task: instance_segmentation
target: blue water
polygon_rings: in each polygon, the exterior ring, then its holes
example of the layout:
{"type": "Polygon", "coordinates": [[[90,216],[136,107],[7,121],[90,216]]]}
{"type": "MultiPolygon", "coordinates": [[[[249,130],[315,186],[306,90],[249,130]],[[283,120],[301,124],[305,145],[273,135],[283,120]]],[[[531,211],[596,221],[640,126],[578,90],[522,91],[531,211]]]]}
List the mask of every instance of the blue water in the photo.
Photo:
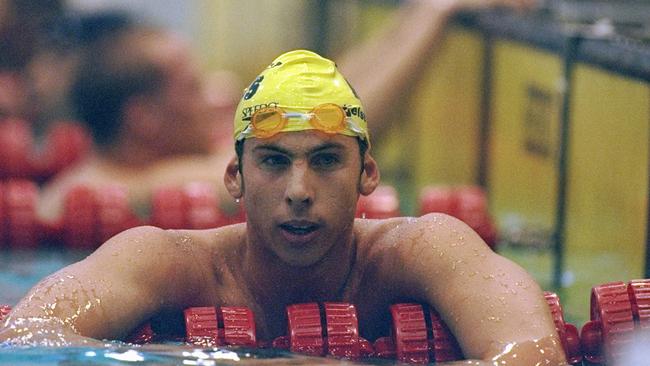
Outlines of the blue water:
{"type": "Polygon", "coordinates": [[[24,348],[0,348],[0,365],[22,366],[27,365],[43,366],[120,365],[254,365],[260,364],[291,365],[360,365],[364,364],[387,365],[393,362],[378,360],[366,362],[357,362],[327,358],[305,356],[272,349],[219,348],[199,349],[184,345],[171,344],[162,345],[130,346],[112,346],[105,348],[93,348],[77,347],[55,348],[34,347],[24,348]]]}
{"type": "Polygon", "coordinates": [[[92,252],[88,251],[66,251],[58,249],[22,250],[6,250],[0,251],[0,304],[15,305],[35,284],[46,276],[68,265],[84,258],[92,252]]]}

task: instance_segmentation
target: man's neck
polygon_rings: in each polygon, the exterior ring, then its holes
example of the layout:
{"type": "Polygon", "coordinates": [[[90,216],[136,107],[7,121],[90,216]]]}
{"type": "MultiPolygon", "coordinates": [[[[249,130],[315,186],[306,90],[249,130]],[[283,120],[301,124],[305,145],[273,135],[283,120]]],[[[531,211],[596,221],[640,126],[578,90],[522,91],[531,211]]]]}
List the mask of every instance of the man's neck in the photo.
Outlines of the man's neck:
{"type": "Polygon", "coordinates": [[[291,266],[281,260],[270,251],[252,243],[247,243],[242,260],[242,268],[254,268],[255,270],[244,272],[244,276],[253,297],[261,304],[283,307],[292,303],[311,302],[340,301],[356,260],[356,238],[351,232],[346,240],[339,240],[320,261],[312,265],[304,267],[291,266]]]}

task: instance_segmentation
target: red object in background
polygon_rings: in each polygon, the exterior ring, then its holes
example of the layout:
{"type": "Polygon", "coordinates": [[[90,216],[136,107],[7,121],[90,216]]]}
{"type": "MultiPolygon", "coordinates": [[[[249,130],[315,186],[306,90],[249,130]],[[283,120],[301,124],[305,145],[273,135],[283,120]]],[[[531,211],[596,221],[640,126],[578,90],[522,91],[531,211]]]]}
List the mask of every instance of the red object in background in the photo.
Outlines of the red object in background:
{"type": "Polygon", "coordinates": [[[32,176],[34,172],[31,163],[31,158],[34,148],[34,143],[31,128],[27,121],[15,118],[9,118],[0,122],[0,178],[27,178],[32,176]]]}
{"type": "Polygon", "coordinates": [[[150,221],[152,225],[165,229],[181,229],[186,227],[184,193],[181,187],[175,186],[171,187],[160,187],[153,192],[152,199],[152,208],[150,221]]]}
{"type": "Polygon", "coordinates": [[[186,342],[198,345],[207,346],[216,346],[223,345],[223,334],[219,335],[219,329],[217,311],[216,307],[194,307],[185,310],[184,313],[186,328],[186,342]]]}
{"type": "Polygon", "coordinates": [[[79,160],[91,150],[92,141],[85,128],[73,122],[55,122],[48,132],[40,149],[36,146],[31,125],[25,120],[14,118],[9,118],[0,122],[0,178],[28,178],[40,181],[47,179],[79,160]]]}
{"type": "Polygon", "coordinates": [[[552,317],[554,322],[568,362],[572,365],[582,365],[582,355],[580,341],[577,328],[572,324],[565,322],[562,309],[558,295],[552,292],[546,291],[545,290],[544,295],[551,312],[552,317]]]}
{"type": "Polygon", "coordinates": [[[19,179],[12,179],[0,184],[0,216],[1,222],[0,235],[3,243],[13,248],[32,248],[37,247],[41,239],[40,234],[42,233],[41,226],[36,213],[36,207],[38,200],[38,189],[35,183],[30,181],[19,179]]]}
{"type": "Polygon", "coordinates": [[[61,226],[62,236],[62,240],[65,245],[70,248],[94,248],[97,244],[98,239],[95,234],[96,223],[94,197],[94,190],[86,186],[77,186],[68,191],[64,198],[64,207],[61,226]]]}
{"type": "Polygon", "coordinates": [[[289,350],[293,352],[315,356],[325,356],[325,347],[321,322],[320,310],[317,303],[308,303],[306,304],[296,304],[287,306],[286,311],[287,312],[288,324],[289,350]]]}
{"type": "Polygon", "coordinates": [[[96,216],[98,221],[97,232],[97,238],[100,244],[106,241],[115,235],[127,229],[140,225],[139,221],[129,205],[128,193],[126,188],[118,185],[108,185],[95,191],[96,216]]]}
{"type": "Polygon", "coordinates": [[[257,345],[256,327],[253,314],[251,310],[245,307],[220,307],[218,310],[218,320],[220,324],[223,323],[223,333],[224,343],[227,345],[235,345],[253,347],[257,345]]]}
{"type": "Polygon", "coordinates": [[[430,358],[436,362],[448,362],[465,359],[457,341],[449,329],[435,309],[430,307],[429,312],[431,323],[432,337],[429,342],[430,352],[429,351],[430,358]]]}
{"type": "Polygon", "coordinates": [[[7,315],[8,315],[11,310],[11,307],[7,305],[0,305],[0,322],[2,322],[7,315]]]}
{"type": "Polygon", "coordinates": [[[155,190],[153,194],[152,205],[151,224],[164,229],[205,229],[218,227],[227,223],[227,220],[220,211],[218,198],[216,189],[210,182],[192,182],[182,186],[176,186],[162,187],[155,190]]]}
{"type": "Polygon", "coordinates": [[[222,226],[225,222],[219,208],[219,202],[216,189],[213,184],[206,182],[192,182],[185,185],[184,189],[186,206],[186,218],[189,229],[207,229],[222,226]]]}
{"type": "Polygon", "coordinates": [[[590,320],[582,328],[580,337],[584,358],[588,361],[594,363],[605,363],[610,364],[615,363],[623,357],[627,347],[634,341],[635,332],[643,330],[647,332],[650,328],[650,279],[634,280],[627,284],[623,282],[612,282],[597,286],[592,289],[591,298],[590,320]]]}
{"type": "Polygon", "coordinates": [[[469,226],[494,250],[497,242],[497,231],[492,219],[489,214],[486,194],[480,187],[474,186],[461,186],[457,187],[439,186],[430,186],[424,188],[421,192],[419,200],[419,214],[422,215],[429,213],[438,212],[447,214],[455,217],[466,223],[469,226]]]}
{"type": "Polygon", "coordinates": [[[45,138],[41,151],[34,160],[34,166],[40,179],[44,180],[49,178],[80,160],[90,152],[92,144],[92,140],[86,129],[77,123],[61,121],[53,124],[45,138]]]}
{"type": "Polygon", "coordinates": [[[326,303],[323,304],[325,316],[326,332],[326,342],[328,354],[332,356],[341,358],[358,359],[362,356],[362,343],[359,336],[359,329],[356,309],[353,305],[345,303],[326,303]]]}
{"type": "Polygon", "coordinates": [[[451,187],[443,186],[427,186],[422,189],[419,198],[419,215],[423,215],[429,213],[438,212],[453,215],[456,211],[457,198],[454,191],[451,187]]]}
{"type": "Polygon", "coordinates": [[[429,323],[425,318],[425,312],[420,304],[396,304],[391,306],[392,323],[391,336],[377,339],[374,344],[376,357],[395,359],[401,362],[418,363],[426,363],[432,360],[436,362],[449,362],[463,359],[463,355],[454,336],[435,310],[430,308],[428,313],[429,323]]]}
{"type": "Polygon", "coordinates": [[[353,304],[343,303],[324,303],[321,308],[317,303],[292,304],[286,307],[288,321],[288,335],[276,338],[272,343],[273,348],[285,349],[293,352],[317,356],[323,356],[327,355],[340,358],[358,359],[372,355],[373,351],[372,345],[366,340],[360,337],[356,309],[353,304]]]}
{"type": "Polygon", "coordinates": [[[94,249],[114,235],[122,231],[141,224],[129,206],[128,195],[124,187],[113,185],[109,185],[97,189],[81,185],[73,188],[66,194],[64,202],[64,212],[62,216],[60,227],[64,244],[69,247],[94,249]]]}
{"type": "Polygon", "coordinates": [[[4,184],[0,181],[0,249],[7,243],[7,233],[8,229],[7,224],[8,223],[5,205],[4,206],[5,197],[5,193],[4,184]]]}
{"type": "Polygon", "coordinates": [[[385,219],[400,216],[400,211],[398,194],[394,187],[386,185],[381,185],[376,188],[374,192],[367,196],[361,196],[357,202],[356,217],[360,218],[375,219],[385,219]]]}
{"type": "Polygon", "coordinates": [[[245,307],[195,307],[184,310],[186,329],[186,342],[198,345],[211,347],[223,345],[257,347],[256,329],[253,312],[245,307]]]}
{"type": "Polygon", "coordinates": [[[421,305],[417,304],[395,304],[390,306],[390,309],[393,321],[392,326],[392,332],[396,353],[396,359],[401,362],[414,363],[429,363],[429,344],[427,336],[427,328],[423,310],[421,305]]]}

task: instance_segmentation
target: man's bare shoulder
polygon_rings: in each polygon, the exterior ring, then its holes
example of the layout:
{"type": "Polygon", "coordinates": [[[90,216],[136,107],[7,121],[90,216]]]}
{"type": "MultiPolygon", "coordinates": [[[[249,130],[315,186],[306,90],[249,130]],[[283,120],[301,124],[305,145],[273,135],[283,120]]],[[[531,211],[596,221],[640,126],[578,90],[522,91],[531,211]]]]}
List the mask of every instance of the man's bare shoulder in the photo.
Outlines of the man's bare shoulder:
{"type": "Polygon", "coordinates": [[[445,241],[468,238],[474,239],[478,236],[463,222],[451,216],[440,213],[433,213],[418,217],[401,217],[379,220],[371,220],[357,219],[354,224],[359,247],[368,250],[384,250],[388,248],[399,248],[404,249],[405,245],[411,246],[422,242],[445,241]]]}
{"type": "Polygon", "coordinates": [[[194,252],[198,252],[202,255],[213,257],[213,256],[224,257],[226,253],[237,252],[245,240],[246,230],[246,224],[240,223],[212,229],[200,230],[164,230],[164,232],[172,238],[172,246],[181,248],[191,247],[194,252]]]}
{"type": "Polygon", "coordinates": [[[413,271],[421,266],[428,267],[435,266],[440,268],[453,267],[453,262],[474,259],[469,257],[484,257],[491,254],[491,250],[478,235],[467,225],[454,217],[439,213],[435,213],[417,217],[404,217],[381,220],[366,220],[356,219],[355,228],[359,253],[358,258],[366,258],[369,262],[382,264],[391,271],[413,271]]]}
{"type": "Polygon", "coordinates": [[[242,239],[245,232],[245,224],[236,224],[218,228],[203,230],[165,230],[152,226],[142,226],[129,229],[115,236],[101,246],[95,253],[99,255],[104,255],[108,252],[113,251],[121,256],[125,254],[138,254],[137,257],[142,257],[146,260],[154,260],[158,261],[162,258],[168,258],[178,261],[187,258],[201,257],[205,258],[212,257],[214,253],[224,252],[238,245],[242,239]]]}

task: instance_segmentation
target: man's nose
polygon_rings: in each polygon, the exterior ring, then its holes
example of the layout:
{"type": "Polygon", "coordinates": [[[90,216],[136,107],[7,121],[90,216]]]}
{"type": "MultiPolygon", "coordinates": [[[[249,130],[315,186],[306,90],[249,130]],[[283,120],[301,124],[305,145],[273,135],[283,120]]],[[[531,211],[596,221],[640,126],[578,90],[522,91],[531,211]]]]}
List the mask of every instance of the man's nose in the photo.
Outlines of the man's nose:
{"type": "Polygon", "coordinates": [[[288,179],[286,190],[286,200],[289,205],[294,206],[309,206],[313,201],[314,193],[312,185],[310,183],[310,177],[309,170],[305,162],[294,162],[291,168],[288,179]]]}

